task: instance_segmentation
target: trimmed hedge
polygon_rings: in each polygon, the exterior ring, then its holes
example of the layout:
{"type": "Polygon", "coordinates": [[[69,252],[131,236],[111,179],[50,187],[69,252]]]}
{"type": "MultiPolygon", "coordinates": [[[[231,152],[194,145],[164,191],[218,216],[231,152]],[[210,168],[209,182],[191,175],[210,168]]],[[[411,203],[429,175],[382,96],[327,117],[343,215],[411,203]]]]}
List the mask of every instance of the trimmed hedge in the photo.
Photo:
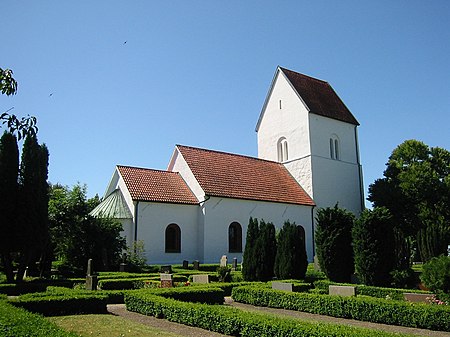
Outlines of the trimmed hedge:
{"type": "Polygon", "coordinates": [[[177,300],[185,302],[193,302],[209,304],[211,305],[216,304],[223,304],[224,300],[224,291],[217,287],[181,287],[179,288],[160,288],[147,290],[142,290],[134,291],[133,294],[138,294],[144,297],[148,294],[149,295],[156,295],[167,298],[171,298],[177,300]]]}
{"type": "Polygon", "coordinates": [[[127,310],[166,319],[175,322],[233,336],[259,337],[312,336],[318,337],[323,336],[334,336],[391,337],[399,335],[374,330],[330,324],[299,321],[298,319],[282,318],[251,312],[251,313],[224,306],[182,302],[169,298],[163,298],[154,294],[142,292],[130,292],[125,295],[125,302],[127,310]]]}
{"type": "Polygon", "coordinates": [[[362,321],[436,330],[450,331],[450,307],[446,306],[435,306],[419,303],[415,304],[399,301],[365,297],[347,297],[323,295],[303,293],[293,293],[258,287],[245,286],[234,288],[232,292],[232,296],[235,301],[260,306],[264,306],[294,310],[337,317],[354,319],[362,321]]]}
{"type": "Polygon", "coordinates": [[[18,296],[22,294],[32,293],[37,292],[41,292],[45,291],[48,286],[59,286],[63,287],[72,288],[74,284],[74,282],[70,280],[36,280],[34,281],[24,282],[16,284],[0,284],[0,293],[5,294],[9,296],[18,296]]]}
{"type": "Polygon", "coordinates": [[[33,295],[39,296],[41,294],[45,295],[43,296],[64,295],[72,296],[79,295],[86,295],[84,296],[93,295],[102,295],[106,297],[107,304],[124,304],[124,290],[98,290],[94,292],[89,290],[81,289],[69,289],[61,287],[47,287],[46,293],[37,293],[33,295]]]}
{"type": "Polygon", "coordinates": [[[62,293],[60,294],[50,295],[46,293],[39,293],[35,294],[31,294],[23,295],[15,299],[8,301],[13,305],[35,313],[39,313],[45,316],[70,315],[75,314],[94,314],[106,313],[107,297],[106,295],[94,294],[86,294],[86,295],[75,293],[71,295],[62,293]]]}
{"type": "Polygon", "coordinates": [[[46,337],[50,336],[55,337],[76,337],[77,334],[64,331],[38,314],[34,314],[20,308],[18,308],[4,301],[0,301],[0,336],[5,337],[46,337]]]}
{"type": "MultiPolygon", "coordinates": [[[[311,283],[308,283],[304,282],[294,279],[290,279],[286,280],[281,280],[273,281],[273,282],[292,283],[293,285],[293,291],[296,292],[307,292],[312,288],[311,283]]],[[[269,282],[267,286],[272,287],[272,282],[269,282]]]]}
{"type": "Polygon", "coordinates": [[[403,293],[417,293],[432,294],[429,292],[420,290],[404,289],[387,288],[381,287],[361,285],[341,283],[337,283],[326,280],[322,280],[314,282],[314,286],[319,289],[320,289],[322,293],[328,294],[329,285],[334,285],[355,286],[355,290],[357,295],[371,296],[371,297],[382,298],[387,299],[385,298],[389,296],[390,299],[399,300],[404,300],[403,293]]]}

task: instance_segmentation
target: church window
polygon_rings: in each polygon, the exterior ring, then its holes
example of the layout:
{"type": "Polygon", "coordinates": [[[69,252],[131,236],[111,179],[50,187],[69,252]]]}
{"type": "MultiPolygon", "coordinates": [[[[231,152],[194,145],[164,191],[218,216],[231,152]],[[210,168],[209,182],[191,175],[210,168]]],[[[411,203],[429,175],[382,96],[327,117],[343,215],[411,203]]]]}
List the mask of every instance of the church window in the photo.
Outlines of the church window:
{"type": "Polygon", "coordinates": [[[279,100],[279,108],[281,111],[282,107],[282,100],[279,100]]]}
{"type": "Polygon", "coordinates": [[[333,135],[329,140],[330,152],[330,158],[336,160],[340,160],[340,145],[337,136],[333,135]]]}
{"type": "Polygon", "coordinates": [[[229,253],[230,252],[234,253],[238,253],[242,252],[242,229],[241,225],[237,222],[232,222],[234,223],[231,223],[228,229],[229,253]]]}
{"type": "Polygon", "coordinates": [[[165,252],[168,253],[180,253],[181,251],[181,231],[180,227],[176,224],[172,223],[173,224],[169,224],[166,228],[165,235],[165,252]]]}
{"type": "Polygon", "coordinates": [[[286,139],[287,138],[281,137],[283,138],[280,138],[277,144],[278,160],[280,162],[287,161],[288,159],[288,143],[286,139]]]}

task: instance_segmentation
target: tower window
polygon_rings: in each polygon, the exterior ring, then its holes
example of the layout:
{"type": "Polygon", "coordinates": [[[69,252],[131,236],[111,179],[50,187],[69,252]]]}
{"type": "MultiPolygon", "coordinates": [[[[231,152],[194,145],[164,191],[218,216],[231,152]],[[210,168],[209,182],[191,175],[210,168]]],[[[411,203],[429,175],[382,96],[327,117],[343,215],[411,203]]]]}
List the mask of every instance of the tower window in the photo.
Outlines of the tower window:
{"type": "Polygon", "coordinates": [[[282,107],[282,100],[279,100],[279,108],[281,111],[282,107]]]}
{"type": "Polygon", "coordinates": [[[283,162],[288,160],[289,156],[288,155],[288,144],[286,138],[283,137],[279,139],[277,144],[278,160],[279,162],[283,162]]]}
{"type": "Polygon", "coordinates": [[[332,135],[330,139],[329,138],[330,154],[330,158],[336,160],[340,160],[340,147],[339,140],[336,135],[332,135]]]}

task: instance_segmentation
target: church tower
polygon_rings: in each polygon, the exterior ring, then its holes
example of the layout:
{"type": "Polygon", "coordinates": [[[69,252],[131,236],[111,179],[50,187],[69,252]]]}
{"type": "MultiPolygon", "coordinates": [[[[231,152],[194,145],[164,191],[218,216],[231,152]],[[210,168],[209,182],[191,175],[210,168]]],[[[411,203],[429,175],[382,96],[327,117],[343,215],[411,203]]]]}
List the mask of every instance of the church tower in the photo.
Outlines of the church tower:
{"type": "Polygon", "coordinates": [[[364,201],[362,175],[362,168],[360,162],[357,130],[358,122],[328,83],[278,66],[260,115],[256,128],[258,143],[258,158],[281,162],[312,198],[318,207],[332,207],[336,204],[358,215],[364,207],[364,201]]]}

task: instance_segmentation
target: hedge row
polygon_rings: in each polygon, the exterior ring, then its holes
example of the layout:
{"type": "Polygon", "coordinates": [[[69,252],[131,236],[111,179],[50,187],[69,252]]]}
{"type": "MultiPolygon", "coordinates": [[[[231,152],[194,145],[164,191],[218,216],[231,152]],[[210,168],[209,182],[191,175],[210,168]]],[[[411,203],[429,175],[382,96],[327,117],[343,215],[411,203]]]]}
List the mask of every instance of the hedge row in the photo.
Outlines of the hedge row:
{"type": "Polygon", "coordinates": [[[201,328],[232,336],[260,337],[309,336],[348,336],[379,337],[398,336],[398,335],[367,329],[337,325],[306,322],[288,318],[279,318],[258,313],[250,313],[224,306],[181,302],[173,299],[142,292],[130,292],[125,295],[125,302],[127,310],[166,319],[170,321],[201,328]]]}
{"type": "Polygon", "coordinates": [[[350,284],[338,283],[332,282],[328,280],[320,280],[315,282],[314,281],[314,286],[322,292],[328,294],[328,290],[330,285],[334,285],[355,286],[356,294],[359,295],[369,296],[379,298],[386,298],[388,297],[395,300],[404,300],[404,293],[432,293],[420,290],[387,288],[371,286],[350,284]]]}
{"type": "Polygon", "coordinates": [[[47,287],[46,293],[38,293],[27,295],[28,296],[43,296],[64,295],[68,296],[89,295],[102,295],[106,297],[107,304],[124,304],[124,290],[100,290],[93,292],[89,290],[81,289],[71,289],[60,287],[47,287]]]}
{"type": "Polygon", "coordinates": [[[28,293],[41,292],[45,291],[48,286],[59,286],[63,287],[72,288],[74,284],[74,282],[70,280],[38,280],[36,281],[24,282],[16,284],[0,284],[0,293],[5,294],[9,296],[16,296],[28,293]]]}
{"type": "Polygon", "coordinates": [[[364,297],[347,297],[323,295],[303,293],[291,293],[259,287],[259,288],[247,286],[234,288],[232,292],[232,296],[235,301],[260,306],[264,306],[294,310],[337,317],[353,319],[370,322],[421,328],[435,330],[450,331],[450,307],[446,306],[435,306],[424,304],[414,304],[406,302],[392,300],[388,301],[383,299],[364,297]]]}
{"type": "Polygon", "coordinates": [[[67,294],[63,294],[45,295],[45,293],[40,293],[38,294],[28,294],[9,301],[14,306],[22,308],[31,312],[38,313],[47,316],[67,315],[78,314],[94,314],[106,313],[107,297],[106,295],[96,294],[75,294],[71,295],[67,294]]]}
{"type": "Polygon", "coordinates": [[[23,309],[14,307],[14,306],[4,301],[0,301],[0,336],[5,337],[46,337],[50,336],[55,337],[76,337],[76,334],[67,332],[63,330],[39,315],[31,313],[23,309]]]}

